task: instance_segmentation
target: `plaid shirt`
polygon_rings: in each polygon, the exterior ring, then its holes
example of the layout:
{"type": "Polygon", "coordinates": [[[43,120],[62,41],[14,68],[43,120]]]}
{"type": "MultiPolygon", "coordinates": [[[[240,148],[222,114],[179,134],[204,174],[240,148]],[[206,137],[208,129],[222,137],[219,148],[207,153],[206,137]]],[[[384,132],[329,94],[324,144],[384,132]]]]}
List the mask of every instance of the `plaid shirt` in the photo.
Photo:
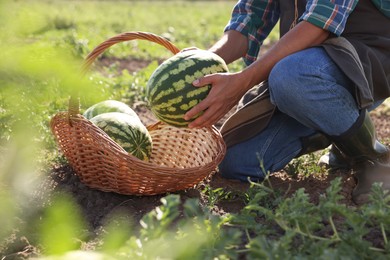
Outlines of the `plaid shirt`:
{"type": "MultiPolygon", "coordinates": [[[[256,60],[261,46],[263,42],[277,23],[280,15],[279,0],[240,0],[235,6],[233,10],[231,19],[225,29],[225,31],[230,30],[236,30],[248,37],[249,43],[249,48],[244,60],[248,65],[256,60]]],[[[359,0],[308,0],[305,11],[299,20],[303,20],[309,22],[334,34],[340,36],[343,31],[349,15],[353,10],[359,0]]],[[[390,0],[371,0],[386,16],[390,17],[390,0]]]]}

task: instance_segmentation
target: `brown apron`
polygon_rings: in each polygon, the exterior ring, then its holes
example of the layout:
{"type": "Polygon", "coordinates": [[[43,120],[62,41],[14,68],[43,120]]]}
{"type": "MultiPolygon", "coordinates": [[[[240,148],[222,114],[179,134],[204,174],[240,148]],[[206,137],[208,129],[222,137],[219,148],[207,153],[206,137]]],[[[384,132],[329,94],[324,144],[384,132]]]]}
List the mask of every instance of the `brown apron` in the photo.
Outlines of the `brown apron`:
{"type": "MultiPolygon", "coordinates": [[[[354,83],[355,94],[355,98],[360,108],[366,107],[372,104],[374,100],[382,100],[390,96],[390,19],[385,16],[369,1],[359,1],[355,9],[350,15],[345,28],[342,37],[332,37],[322,44],[321,44],[332,59],[354,83]]],[[[236,112],[228,118],[221,128],[221,133],[228,147],[246,140],[260,133],[268,124],[277,108],[270,102],[267,82],[265,81],[249,90],[239,102],[236,112]]],[[[297,0],[297,7],[294,0],[284,0],[280,2],[280,35],[285,34],[290,29],[292,24],[296,22],[296,18],[301,16],[305,9],[306,4],[306,0],[297,0]]]]}

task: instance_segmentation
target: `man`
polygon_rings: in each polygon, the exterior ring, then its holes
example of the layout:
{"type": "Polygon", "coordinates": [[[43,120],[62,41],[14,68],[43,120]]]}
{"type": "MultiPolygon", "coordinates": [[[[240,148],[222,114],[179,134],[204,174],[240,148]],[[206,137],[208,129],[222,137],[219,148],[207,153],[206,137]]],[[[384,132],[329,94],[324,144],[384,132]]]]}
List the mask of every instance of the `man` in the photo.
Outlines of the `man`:
{"type": "Polygon", "coordinates": [[[223,177],[244,180],[262,181],[267,173],[280,170],[294,158],[305,153],[333,144],[329,164],[334,165],[350,165],[359,170],[356,175],[358,184],[353,193],[354,202],[365,201],[372,184],[376,182],[383,182],[383,188],[390,189],[390,150],[376,139],[375,131],[368,112],[373,109],[390,96],[390,1],[373,0],[369,1],[346,0],[322,1],[284,0],[256,1],[242,0],[237,3],[233,11],[231,20],[225,29],[225,34],[210,50],[218,54],[229,64],[242,56],[248,65],[242,72],[209,75],[193,82],[194,86],[213,85],[207,98],[184,115],[186,120],[203,111],[203,115],[191,123],[189,127],[201,127],[214,124],[228,112],[242,98],[243,108],[234,116],[226,122],[222,132],[228,145],[226,157],[219,167],[223,177]],[[260,84],[270,98],[272,117],[261,127],[256,126],[256,114],[245,122],[238,120],[247,110],[245,104],[247,97],[260,89],[253,90],[253,86],[260,84]],[[280,22],[281,38],[264,54],[257,58],[261,44],[279,20],[280,22]]]}

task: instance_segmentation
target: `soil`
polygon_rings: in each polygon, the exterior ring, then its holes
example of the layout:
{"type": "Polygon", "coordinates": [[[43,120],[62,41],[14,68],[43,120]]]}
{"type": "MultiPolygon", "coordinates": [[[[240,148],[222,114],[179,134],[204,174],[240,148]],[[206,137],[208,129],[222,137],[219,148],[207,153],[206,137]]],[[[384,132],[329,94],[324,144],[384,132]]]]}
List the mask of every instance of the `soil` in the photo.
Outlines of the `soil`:
{"type": "MultiPolygon", "coordinates": [[[[131,196],[91,189],[83,184],[69,165],[64,164],[54,166],[41,189],[42,194],[46,194],[47,191],[54,193],[58,191],[65,191],[71,195],[80,207],[91,232],[96,234],[102,227],[109,216],[116,212],[124,213],[130,220],[136,223],[147,213],[160,205],[160,199],[167,194],[151,196],[131,196]]],[[[270,182],[273,188],[287,191],[291,194],[300,188],[304,188],[314,203],[318,200],[320,194],[324,193],[329,186],[331,180],[337,177],[342,177],[342,194],[344,198],[343,202],[347,205],[354,205],[351,199],[351,192],[356,184],[351,170],[339,170],[328,174],[320,176],[314,175],[305,177],[297,175],[289,175],[286,171],[282,171],[274,173],[270,176],[270,182]]],[[[39,251],[37,247],[32,246],[26,237],[21,234],[16,234],[9,238],[0,256],[1,259],[24,259],[33,256],[39,255],[39,251]]],[[[376,126],[379,139],[389,142],[390,138],[390,115],[389,108],[386,106],[371,115],[376,126]]],[[[213,188],[222,188],[227,191],[238,192],[242,192],[249,188],[248,184],[222,178],[217,171],[209,181],[209,185],[213,188]]],[[[244,201],[238,199],[230,201],[221,201],[216,204],[213,210],[214,214],[237,213],[245,206],[244,201]]],[[[202,184],[196,189],[176,192],[181,196],[183,202],[189,198],[199,198],[201,203],[205,204],[207,199],[201,191],[202,184]]],[[[137,107],[136,110],[143,122],[147,125],[155,121],[153,116],[145,107],[137,107]]],[[[127,68],[132,71],[137,70],[145,66],[144,62],[136,63],[132,62],[125,64],[126,61],[119,60],[121,68],[127,68]]],[[[94,247],[93,242],[84,247],[94,247]]],[[[217,126],[218,128],[223,120],[221,120],[217,126]]]]}

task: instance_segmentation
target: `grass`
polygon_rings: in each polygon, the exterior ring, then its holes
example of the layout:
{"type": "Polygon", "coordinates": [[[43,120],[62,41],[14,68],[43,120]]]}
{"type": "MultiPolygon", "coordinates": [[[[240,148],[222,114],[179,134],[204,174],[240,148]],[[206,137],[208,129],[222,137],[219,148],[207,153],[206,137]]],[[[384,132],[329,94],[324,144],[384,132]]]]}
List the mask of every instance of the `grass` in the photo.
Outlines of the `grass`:
{"type": "MultiPolygon", "coordinates": [[[[114,4],[109,1],[41,1],[32,2],[27,6],[22,3],[12,2],[12,9],[15,13],[16,19],[28,16],[22,20],[34,20],[34,27],[28,30],[28,41],[43,41],[50,42],[56,46],[73,45],[72,51],[79,55],[84,55],[107,38],[120,33],[130,31],[140,31],[151,32],[165,37],[173,42],[180,48],[195,46],[202,48],[208,48],[221,34],[224,26],[227,22],[233,2],[206,2],[166,1],[154,1],[153,3],[140,1],[118,1],[114,4]]],[[[125,56],[131,55],[137,58],[156,58],[167,57],[169,54],[161,48],[141,42],[130,42],[114,48],[107,55],[125,56]]]]}

